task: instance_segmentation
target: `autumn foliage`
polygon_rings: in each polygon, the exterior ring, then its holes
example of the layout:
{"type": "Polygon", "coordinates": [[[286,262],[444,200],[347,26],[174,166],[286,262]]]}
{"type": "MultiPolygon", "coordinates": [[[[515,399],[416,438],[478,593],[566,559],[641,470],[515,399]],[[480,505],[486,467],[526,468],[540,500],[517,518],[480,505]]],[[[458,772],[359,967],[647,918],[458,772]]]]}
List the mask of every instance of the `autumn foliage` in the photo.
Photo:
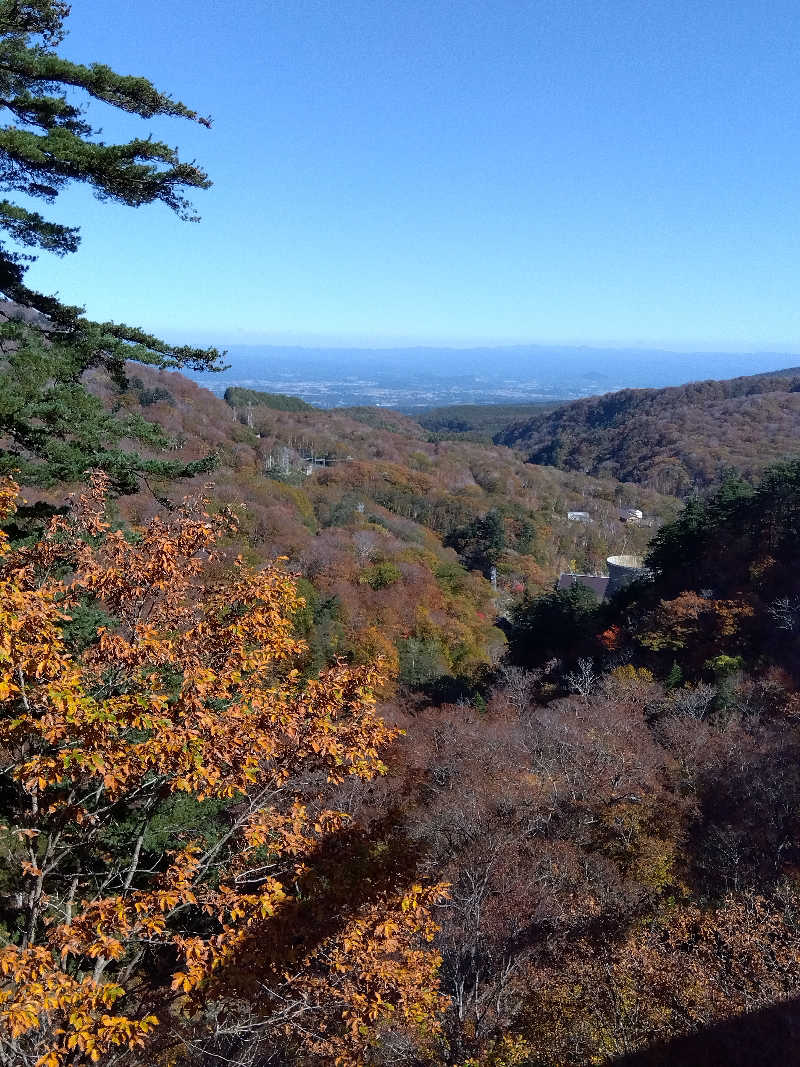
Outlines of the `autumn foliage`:
{"type": "MultiPolygon", "coordinates": [[[[331,805],[332,789],[347,779],[368,780],[383,772],[381,753],[397,732],[377,718],[371,693],[382,681],[380,666],[335,666],[306,681],[295,667],[304,650],[291,622],[300,605],[294,582],[276,566],[249,572],[240,560],[226,569],[215,563],[215,547],[233,520],[227,513],[210,516],[196,499],[138,529],[112,530],[106,517],[105,478],[100,475],[34,547],[13,549],[0,534],[0,736],[3,874],[0,1000],[0,1057],[3,1063],[49,1067],[93,1061],[128,1063],[132,1050],[146,1062],[208,1062],[209,1055],[258,1056],[265,1047],[292,1055],[294,1062],[360,1064],[384,1023],[423,1034],[440,1006],[430,909],[441,890],[415,884],[412,863],[400,863],[387,843],[331,805]]],[[[15,510],[16,486],[5,481],[0,497],[4,517],[15,510]]]]}
{"type": "Polygon", "coordinates": [[[795,453],[800,405],[799,381],[796,371],[776,374],[751,375],[719,381],[710,380],[659,389],[626,389],[573,401],[509,425],[495,435],[495,441],[521,449],[533,462],[630,482],[686,497],[698,488],[714,485],[725,471],[733,468],[751,477],[769,465],[795,453]]]}

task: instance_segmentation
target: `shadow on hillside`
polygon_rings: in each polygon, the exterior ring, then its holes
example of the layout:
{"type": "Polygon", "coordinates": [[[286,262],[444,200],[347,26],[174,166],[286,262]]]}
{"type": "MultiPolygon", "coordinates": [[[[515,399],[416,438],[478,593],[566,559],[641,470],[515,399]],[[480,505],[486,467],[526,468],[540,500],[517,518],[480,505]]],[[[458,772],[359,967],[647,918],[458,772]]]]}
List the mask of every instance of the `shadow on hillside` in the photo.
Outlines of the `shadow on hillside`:
{"type": "Polygon", "coordinates": [[[800,998],[769,1007],[753,1013],[739,1016],[691,1035],[653,1046],[649,1050],[608,1061],[608,1067],[789,1067],[800,1062],[800,998]]]}

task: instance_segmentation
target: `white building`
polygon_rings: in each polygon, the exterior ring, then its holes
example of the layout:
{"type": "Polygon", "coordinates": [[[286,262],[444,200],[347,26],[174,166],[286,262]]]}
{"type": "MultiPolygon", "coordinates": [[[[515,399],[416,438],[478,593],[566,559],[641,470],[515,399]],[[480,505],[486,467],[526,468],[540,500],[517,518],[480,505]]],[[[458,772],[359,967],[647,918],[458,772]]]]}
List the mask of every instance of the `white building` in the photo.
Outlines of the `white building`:
{"type": "Polygon", "coordinates": [[[643,518],[643,513],[640,509],[634,508],[629,508],[620,510],[620,520],[629,523],[639,523],[643,518]]]}

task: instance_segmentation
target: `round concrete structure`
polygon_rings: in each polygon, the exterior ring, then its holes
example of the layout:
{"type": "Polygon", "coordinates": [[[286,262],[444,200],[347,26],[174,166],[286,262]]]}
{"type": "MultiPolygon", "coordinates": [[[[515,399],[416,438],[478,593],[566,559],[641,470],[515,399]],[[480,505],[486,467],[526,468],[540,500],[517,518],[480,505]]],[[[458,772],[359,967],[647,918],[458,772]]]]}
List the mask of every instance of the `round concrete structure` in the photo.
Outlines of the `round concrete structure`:
{"type": "Polygon", "coordinates": [[[609,581],[605,597],[610,598],[637,578],[641,578],[647,573],[641,557],[633,555],[615,555],[607,558],[607,564],[609,575],[609,581]]]}

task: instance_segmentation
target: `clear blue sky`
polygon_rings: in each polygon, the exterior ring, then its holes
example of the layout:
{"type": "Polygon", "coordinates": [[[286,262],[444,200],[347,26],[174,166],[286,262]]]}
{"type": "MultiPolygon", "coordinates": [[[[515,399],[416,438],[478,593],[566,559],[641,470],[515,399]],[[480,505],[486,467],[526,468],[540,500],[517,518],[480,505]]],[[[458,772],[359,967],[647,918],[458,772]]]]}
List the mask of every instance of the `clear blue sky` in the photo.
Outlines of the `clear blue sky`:
{"type": "Polygon", "coordinates": [[[215,120],[211,131],[176,121],[121,120],[101,104],[92,113],[108,136],[151,130],[205,164],[215,185],[195,198],[203,223],[183,225],[161,206],[135,210],[97,203],[83,190],[62,195],[54,214],[83,225],[81,253],[35,266],[30,282],[87,305],[91,314],[135,323],[190,341],[453,342],[567,342],[800,348],[800,4],[793,0],[340,0],[74,0],[64,52],[76,59],[105,61],[122,72],[141,74],[215,120]]]}

